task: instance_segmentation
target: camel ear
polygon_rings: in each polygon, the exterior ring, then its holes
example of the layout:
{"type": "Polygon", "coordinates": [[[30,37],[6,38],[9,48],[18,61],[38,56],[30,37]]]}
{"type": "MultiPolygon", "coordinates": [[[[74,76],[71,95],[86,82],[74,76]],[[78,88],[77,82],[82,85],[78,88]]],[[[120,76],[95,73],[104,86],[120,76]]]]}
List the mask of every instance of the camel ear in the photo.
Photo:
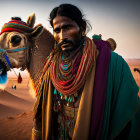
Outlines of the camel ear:
{"type": "Polygon", "coordinates": [[[33,28],[33,27],[35,23],[35,13],[31,14],[27,19],[27,22],[26,22],[29,27],[33,28]]]}
{"type": "Polygon", "coordinates": [[[43,26],[40,24],[36,25],[33,29],[33,32],[31,34],[32,37],[36,37],[39,36],[39,35],[42,31],[43,30],[43,26]]]}

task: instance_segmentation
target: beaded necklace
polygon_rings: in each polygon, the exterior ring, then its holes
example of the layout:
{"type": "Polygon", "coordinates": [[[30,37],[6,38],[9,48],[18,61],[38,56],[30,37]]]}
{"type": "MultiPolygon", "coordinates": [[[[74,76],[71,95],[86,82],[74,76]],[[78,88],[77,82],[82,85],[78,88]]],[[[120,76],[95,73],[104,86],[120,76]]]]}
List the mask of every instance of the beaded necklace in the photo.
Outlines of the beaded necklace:
{"type": "Polygon", "coordinates": [[[87,76],[91,68],[94,63],[96,50],[94,50],[93,43],[93,41],[86,37],[85,39],[85,43],[83,43],[83,45],[77,49],[73,55],[67,58],[64,58],[62,54],[62,52],[60,52],[60,54],[55,56],[51,65],[51,69],[50,74],[52,82],[57,91],[62,95],[65,96],[73,95],[73,94],[77,93],[84,84],[87,76]]]}
{"type": "MultiPolygon", "coordinates": [[[[66,82],[66,86],[67,85],[71,84],[75,77],[81,60],[84,46],[85,46],[85,43],[83,43],[83,45],[78,48],[72,55],[69,55],[65,57],[62,51],[59,56],[58,61],[56,61],[56,75],[57,79],[61,80],[58,82],[62,84],[63,84],[63,81],[66,82]]],[[[61,93],[55,88],[54,91],[54,109],[57,113],[61,108],[62,104],[62,99],[64,104],[65,103],[68,106],[73,106],[73,105],[75,101],[78,97],[77,91],[75,94],[65,95],[64,95],[61,93]]]]}

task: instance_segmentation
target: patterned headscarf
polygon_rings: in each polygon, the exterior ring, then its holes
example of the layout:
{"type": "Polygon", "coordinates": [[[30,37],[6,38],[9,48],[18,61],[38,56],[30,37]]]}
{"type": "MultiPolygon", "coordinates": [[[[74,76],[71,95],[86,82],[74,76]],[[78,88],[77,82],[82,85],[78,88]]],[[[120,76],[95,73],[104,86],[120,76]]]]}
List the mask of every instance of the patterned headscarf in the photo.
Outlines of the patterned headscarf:
{"type": "Polygon", "coordinates": [[[1,30],[1,31],[0,35],[1,34],[5,32],[10,32],[14,31],[21,32],[31,33],[33,30],[34,29],[30,27],[24,22],[19,19],[15,19],[17,20],[13,19],[7,23],[5,23],[1,30]]]}

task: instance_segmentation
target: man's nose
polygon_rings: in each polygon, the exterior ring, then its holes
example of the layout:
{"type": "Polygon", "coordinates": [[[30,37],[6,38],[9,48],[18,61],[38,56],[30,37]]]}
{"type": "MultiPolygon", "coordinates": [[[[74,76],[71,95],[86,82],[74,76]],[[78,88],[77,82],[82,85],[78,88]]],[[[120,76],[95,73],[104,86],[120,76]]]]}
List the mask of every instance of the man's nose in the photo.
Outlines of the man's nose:
{"type": "Polygon", "coordinates": [[[62,40],[67,39],[67,35],[65,31],[63,30],[61,30],[60,35],[60,40],[62,40]]]}

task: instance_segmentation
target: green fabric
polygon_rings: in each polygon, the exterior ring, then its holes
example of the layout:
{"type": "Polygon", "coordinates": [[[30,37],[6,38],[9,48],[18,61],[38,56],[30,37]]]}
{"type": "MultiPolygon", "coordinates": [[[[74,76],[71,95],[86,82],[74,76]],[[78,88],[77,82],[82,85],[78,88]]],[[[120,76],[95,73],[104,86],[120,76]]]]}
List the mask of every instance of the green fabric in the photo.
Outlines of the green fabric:
{"type": "Polygon", "coordinates": [[[129,135],[129,139],[135,140],[140,139],[140,100],[138,97],[138,93],[139,89],[131,73],[130,69],[128,65],[123,58],[114,52],[111,52],[111,56],[108,73],[107,89],[106,102],[105,107],[104,120],[100,139],[103,140],[112,140],[119,134],[129,121],[131,121],[131,131],[127,134],[129,135]],[[138,114],[135,116],[136,112],[138,114]]]}
{"type": "Polygon", "coordinates": [[[94,39],[101,40],[101,36],[94,34],[92,37],[92,39],[94,39]]]}

